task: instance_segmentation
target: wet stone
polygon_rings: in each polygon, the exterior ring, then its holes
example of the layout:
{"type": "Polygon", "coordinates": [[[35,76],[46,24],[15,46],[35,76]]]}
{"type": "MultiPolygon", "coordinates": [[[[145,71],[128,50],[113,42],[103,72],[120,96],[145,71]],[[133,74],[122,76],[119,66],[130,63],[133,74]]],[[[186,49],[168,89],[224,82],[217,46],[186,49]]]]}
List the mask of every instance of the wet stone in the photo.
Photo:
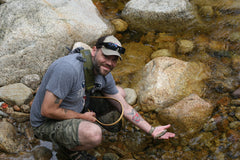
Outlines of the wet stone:
{"type": "Polygon", "coordinates": [[[22,105],[21,105],[20,109],[21,108],[23,112],[28,113],[30,113],[30,109],[31,109],[29,105],[24,105],[26,104],[22,105]]]}
{"type": "Polygon", "coordinates": [[[240,129],[240,121],[233,121],[235,122],[231,122],[229,125],[230,128],[233,129],[240,129]]]}
{"type": "Polygon", "coordinates": [[[41,146],[42,147],[39,147],[33,150],[33,153],[35,160],[50,160],[52,156],[52,151],[49,149],[45,147],[41,146]]]}
{"type": "Polygon", "coordinates": [[[237,107],[235,111],[235,116],[239,121],[240,119],[240,107],[237,107]]]}
{"type": "Polygon", "coordinates": [[[118,160],[119,158],[119,156],[114,153],[106,153],[105,155],[104,153],[103,160],[118,160]]]}
{"type": "Polygon", "coordinates": [[[232,142],[238,142],[240,139],[240,133],[237,131],[233,130],[229,130],[226,135],[228,140],[232,142]]]}
{"type": "Polygon", "coordinates": [[[232,106],[233,105],[240,106],[240,99],[235,99],[231,101],[232,106]]]}
{"type": "Polygon", "coordinates": [[[137,95],[134,89],[128,88],[124,88],[124,90],[126,94],[125,100],[129,103],[127,104],[134,105],[135,104],[137,99],[137,95]]]}
{"type": "Polygon", "coordinates": [[[18,111],[18,113],[21,109],[18,105],[14,105],[13,107],[14,111],[18,111]]]}

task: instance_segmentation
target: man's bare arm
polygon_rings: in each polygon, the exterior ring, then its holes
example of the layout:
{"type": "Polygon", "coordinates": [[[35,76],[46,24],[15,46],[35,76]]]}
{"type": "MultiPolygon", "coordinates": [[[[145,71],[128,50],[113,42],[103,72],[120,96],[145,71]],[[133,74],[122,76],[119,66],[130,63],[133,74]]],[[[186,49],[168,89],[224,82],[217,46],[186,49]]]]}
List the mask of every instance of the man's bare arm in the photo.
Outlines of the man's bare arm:
{"type": "Polygon", "coordinates": [[[53,119],[61,120],[68,119],[74,119],[72,118],[79,119],[83,119],[88,120],[94,122],[95,122],[95,113],[91,112],[87,112],[83,114],[82,113],[78,113],[74,111],[59,107],[63,100],[55,96],[52,92],[48,91],[46,91],[45,95],[41,108],[41,114],[46,117],[53,119]]]}

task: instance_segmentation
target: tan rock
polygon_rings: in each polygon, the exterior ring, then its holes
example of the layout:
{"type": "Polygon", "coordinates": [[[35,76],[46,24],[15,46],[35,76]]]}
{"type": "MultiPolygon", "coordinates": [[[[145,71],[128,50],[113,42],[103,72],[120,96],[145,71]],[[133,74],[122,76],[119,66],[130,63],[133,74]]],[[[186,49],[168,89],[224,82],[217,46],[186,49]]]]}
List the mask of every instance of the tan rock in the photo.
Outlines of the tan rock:
{"type": "Polygon", "coordinates": [[[212,17],[214,15],[214,11],[212,7],[213,6],[202,6],[201,8],[200,6],[199,12],[201,16],[206,17],[212,17]]]}
{"type": "Polygon", "coordinates": [[[204,92],[205,85],[204,81],[209,77],[209,68],[201,63],[191,62],[186,62],[179,60],[175,58],[167,57],[159,57],[152,60],[144,66],[143,74],[139,82],[136,87],[135,91],[137,92],[139,100],[143,110],[147,111],[152,110],[159,108],[161,109],[173,104],[192,93],[195,93],[201,96],[204,92]]]}
{"type": "Polygon", "coordinates": [[[173,105],[163,109],[159,109],[158,112],[158,118],[160,123],[168,124],[172,124],[172,126],[175,130],[173,131],[176,133],[180,136],[191,135],[199,131],[203,128],[205,122],[207,122],[213,110],[213,106],[204,100],[199,97],[199,96],[195,94],[191,94],[191,95],[185,98],[173,105]]]}
{"type": "Polygon", "coordinates": [[[16,137],[17,135],[16,131],[14,127],[11,123],[7,122],[0,122],[0,150],[10,153],[17,153],[19,151],[18,147],[20,142],[16,141],[16,137]]]}
{"type": "Polygon", "coordinates": [[[127,22],[123,21],[125,20],[119,19],[115,19],[111,21],[115,28],[117,32],[123,32],[127,30],[128,26],[127,22]]]}
{"type": "Polygon", "coordinates": [[[152,52],[151,59],[153,59],[159,57],[164,57],[162,56],[171,57],[172,55],[172,53],[167,49],[161,49],[159,50],[158,50],[153,53],[152,52]]]}
{"type": "Polygon", "coordinates": [[[194,43],[192,41],[188,40],[180,40],[177,42],[178,48],[178,53],[179,53],[183,54],[188,53],[192,51],[194,47],[194,43]]]}
{"type": "Polygon", "coordinates": [[[240,71],[240,55],[234,55],[232,58],[232,66],[236,71],[240,71]]]}
{"type": "Polygon", "coordinates": [[[4,100],[6,102],[11,105],[16,105],[20,106],[25,103],[29,103],[31,100],[33,96],[33,90],[24,85],[25,84],[19,83],[14,83],[16,84],[12,84],[5,86],[1,87],[0,90],[0,98],[4,100]]]}
{"type": "Polygon", "coordinates": [[[227,50],[227,47],[225,43],[224,42],[212,40],[213,41],[210,41],[209,45],[208,45],[210,50],[217,51],[223,51],[227,50]]]}

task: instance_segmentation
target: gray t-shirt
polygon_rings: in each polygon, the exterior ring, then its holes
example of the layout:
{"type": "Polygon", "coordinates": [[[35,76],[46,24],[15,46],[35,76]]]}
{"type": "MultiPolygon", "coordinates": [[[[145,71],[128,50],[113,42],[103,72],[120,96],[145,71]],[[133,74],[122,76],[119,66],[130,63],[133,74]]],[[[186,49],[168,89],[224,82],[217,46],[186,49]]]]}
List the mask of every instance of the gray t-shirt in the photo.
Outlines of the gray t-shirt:
{"type": "MultiPolygon", "coordinates": [[[[63,100],[59,107],[72,110],[80,113],[83,110],[85,101],[84,99],[85,91],[85,82],[83,66],[83,62],[80,61],[76,58],[80,55],[77,53],[71,54],[64,57],[60,58],[51,64],[44,76],[42,80],[41,84],[35,97],[31,108],[30,117],[30,122],[33,127],[37,127],[41,125],[47,118],[41,115],[41,107],[45,94],[46,90],[51,91],[54,95],[63,100]]],[[[115,82],[111,73],[105,76],[106,77],[99,75],[95,76],[95,83],[97,83],[98,89],[105,93],[110,94],[116,94],[118,91],[116,87],[115,82]]]]}

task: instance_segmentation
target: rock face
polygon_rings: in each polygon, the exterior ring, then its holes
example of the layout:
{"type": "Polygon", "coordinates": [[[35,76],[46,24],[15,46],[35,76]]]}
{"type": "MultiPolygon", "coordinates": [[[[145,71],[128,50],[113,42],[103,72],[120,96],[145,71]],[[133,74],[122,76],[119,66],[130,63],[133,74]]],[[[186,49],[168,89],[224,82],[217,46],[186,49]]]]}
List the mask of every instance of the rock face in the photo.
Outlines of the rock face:
{"type": "Polygon", "coordinates": [[[78,0],[74,1],[62,0],[54,1],[56,0],[46,0],[42,1],[34,0],[10,0],[0,5],[0,13],[1,17],[0,26],[0,70],[1,74],[0,79],[0,86],[18,82],[24,75],[35,74],[43,75],[50,64],[59,57],[66,55],[68,52],[67,47],[71,48],[75,41],[80,41],[88,44],[92,44],[101,36],[107,34],[111,34],[114,32],[114,28],[110,23],[102,18],[92,1],[86,0],[78,0]]]}
{"type": "Polygon", "coordinates": [[[204,124],[208,120],[211,115],[213,110],[213,106],[209,103],[200,98],[197,94],[192,94],[187,97],[183,99],[175,104],[164,109],[159,109],[158,116],[159,122],[161,123],[168,124],[172,124],[172,128],[174,128],[174,132],[179,136],[191,135],[199,131],[203,128],[204,124]]]}
{"type": "Polygon", "coordinates": [[[179,31],[184,30],[185,27],[189,27],[194,24],[196,23],[195,18],[196,18],[193,12],[193,8],[189,1],[185,0],[148,0],[150,1],[142,0],[130,0],[126,5],[122,13],[122,16],[126,21],[132,29],[144,32],[153,30],[156,31],[166,32],[173,31],[179,31]]]}
{"type": "Polygon", "coordinates": [[[209,68],[205,66],[205,65],[201,63],[191,62],[185,62],[174,58],[168,57],[159,57],[154,59],[147,63],[144,69],[142,78],[137,85],[136,90],[139,100],[143,110],[146,111],[159,109],[163,109],[179,101],[183,98],[193,93],[194,93],[200,96],[203,95],[205,86],[204,81],[205,79],[209,78],[209,68]]]}

